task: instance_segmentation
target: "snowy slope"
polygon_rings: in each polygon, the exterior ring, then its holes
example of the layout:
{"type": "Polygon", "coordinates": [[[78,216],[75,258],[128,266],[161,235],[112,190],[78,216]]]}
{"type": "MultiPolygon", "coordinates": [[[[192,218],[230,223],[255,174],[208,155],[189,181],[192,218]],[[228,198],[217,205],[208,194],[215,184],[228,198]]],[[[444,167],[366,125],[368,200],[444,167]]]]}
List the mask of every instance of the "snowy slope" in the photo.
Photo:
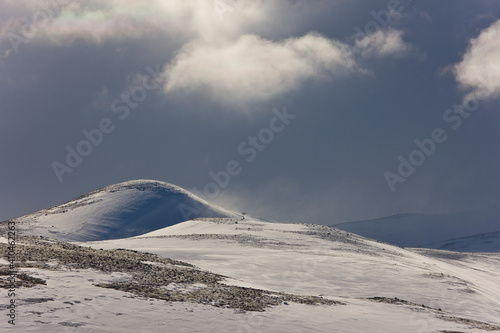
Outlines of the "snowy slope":
{"type": "MultiPolygon", "coordinates": [[[[214,220],[189,221],[133,238],[86,243],[96,248],[126,248],[154,253],[192,263],[199,267],[232,278],[227,282],[243,286],[308,295],[321,295],[346,302],[352,311],[366,319],[355,323],[354,317],[337,308],[322,309],[329,318],[331,326],[312,331],[332,332],[332,327],[342,327],[338,332],[413,332],[429,332],[441,327],[445,329],[458,328],[451,324],[442,322],[428,313],[415,314],[411,309],[395,318],[391,311],[404,311],[396,306],[379,309],[365,298],[380,297],[397,298],[443,310],[455,316],[500,324],[500,257],[495,254],[487,255],[462,254],[433,250],[423,253],[416,252],[368,239],[324,226],[270,223],[248,220],[214,220]],[[364,315],[368,313],[384,316],[378,321],[364,315]]],[[[293,312],[294,316],[307,320],[304,315],[293,312]]]]}
{"type": "MultiPolygon", "coordinates": [[[[404,247],[426,247],[439,248],[452,239],[457,239],[482,234],[500,232],[500,206],[494,206],[487,209],[451,214],[406,214],[396,215],[377,219],[342,223],[331,226],[364,236],[404,247]]],[[[499,250],[500,243],[498,238],[490,238],[489,241],[496,242],[487,248],[499,250]]],[[[462,248],[457,243],[453,250],[462,251],[473,251],[476,247],[462,248]]],[[[481,246],[477,248],[481,251],[481,246]]]]}
{"type": "MultiPolygon", "coordinates": [[[[18,290],[17,326],[11,331],[36,332],[233,332],[456,332],[485,332],[500,329],[500,254],[467,254],[425,249],[407,250],[323,226],[300,224],[279,224],[233,218],[229,219],[196,219],[132,238],[80,243],[98,253],[101,249],[126,248],[153,253],[194,264],[202,269],[225,275],[225,284],[306,295],[317,295],[344,303],[344,305],[308,305],[291,302],[269,308],[262,312],[244,312],[231,308],[217,308],[209,305],[185,302],[172,302],[151,298],[140,297],[130,292],[97,287],[98,283],[126,280],[130,278],[129,274],[72,268],[53,270],[30,267],[21,269],[25,273],[46,280],[47,284],[18,290]]],[[[7,303],[6,293],[2,293],[2,305],[7,303]]],[[[8,328],[7,322],[1,322],[0,329],[8,328]]],[[[0,317],[6,309],[0,305],[0,317]]],[[[171,289],[184,287],[171,285],[171,289]]]]}
{"type": "Polygon", "coordinates": [[[18,231],[24,235],[37,235],[69,241],[79,241],[120,238],[133,236],[175,224],[196,217],[227,217],[235,215],[219,207],[212,205],[181,188],[164,182],[145,180],[135,180],[105,187],[92,192],[64,204],[32,213],[15,219],[18,231]]]}

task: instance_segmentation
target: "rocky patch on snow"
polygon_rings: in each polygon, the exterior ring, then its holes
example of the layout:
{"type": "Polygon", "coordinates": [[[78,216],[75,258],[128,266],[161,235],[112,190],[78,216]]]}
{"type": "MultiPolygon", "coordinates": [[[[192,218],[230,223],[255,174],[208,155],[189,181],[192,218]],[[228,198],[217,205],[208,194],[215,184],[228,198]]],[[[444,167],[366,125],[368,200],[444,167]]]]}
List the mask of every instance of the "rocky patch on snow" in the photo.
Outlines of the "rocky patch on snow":
{"type": "MultiPolygon", "coordinates": [[[[290,302],[313,305],[335,305],[344,303],[316,296],[303,296],[224,284],[225,276],[201,270],[187,263],[158,256],[154,254],[122,249],[106,250],[84,247],[69,243],[55,240],[40,239],[33,236],[25,236],[18,239],[19,242],[16,247],[16,268],[35,268],[49,270],[74,270],[91,269],[104,272],[109,274],[118,272],[127,273],[122,278],[107,282],[95,282],[95,287],[109,288],[132,293],[142,297],[159,299],[171,302],[189,302],[236,309],[243,311],[263,311],[268,307],[281,305],[290,302]],[[171,288],[173,284],[185,288],[171,288]]],[[[21,282],[18,287],[29,287],[28,282],[43,284],[45,281],[27,275],[21,272],[16,272],[18,278],[21,282]]],[[[0,249],[3,256],[7,254],[7,244],[0,242],[0,249]]],[[[4,266],[1,271],[10,274],[4,266]]]]}

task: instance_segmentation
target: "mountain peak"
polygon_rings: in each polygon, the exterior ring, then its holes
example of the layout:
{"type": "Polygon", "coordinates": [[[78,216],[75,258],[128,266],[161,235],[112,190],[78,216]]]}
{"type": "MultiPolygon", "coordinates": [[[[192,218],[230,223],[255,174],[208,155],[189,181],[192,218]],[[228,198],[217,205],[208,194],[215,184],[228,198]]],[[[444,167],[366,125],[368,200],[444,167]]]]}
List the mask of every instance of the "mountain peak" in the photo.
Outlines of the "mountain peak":
{"type": "Polygon", "coordinates": [[[172,184],[161,181],[138,179],[107,186],[88,193],[63,204],[35,212],[12,220],[16,222],[18,231],[24,235],[36,235],[68,241],[82,241],[99,240],[131,237],[166,227],[195,218],[208,217],[234,217],[239,215],[209,203],[182,188],[172,184]]]}
{"type": "Polygon", "coordinates": [[[135,180],[131,180],[107,186],[99,190],[104,190],[109,191],[127,189],[152,190],[159,189],[167,190],[172,192],[187,193],[191,193],[186,190],[180,187],[173,184],[161,181],[145,179],[139,179],[135,180]]]}

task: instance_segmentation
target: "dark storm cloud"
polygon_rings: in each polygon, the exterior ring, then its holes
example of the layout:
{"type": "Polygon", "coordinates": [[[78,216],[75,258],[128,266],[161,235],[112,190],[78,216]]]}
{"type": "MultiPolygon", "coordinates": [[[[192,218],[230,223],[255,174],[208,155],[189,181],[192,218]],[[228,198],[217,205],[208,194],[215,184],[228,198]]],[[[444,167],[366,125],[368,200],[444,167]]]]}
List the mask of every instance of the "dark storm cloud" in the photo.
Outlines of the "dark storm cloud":
{"type": "Polygon", "coordinates": [[[331,224],[337,222],[407,212],[447,212],[483,206],[498,201],[500,187],[497,128],[499,103],[494,94],[480,100],[478,108],[454,131],[442,116],[469,93],[497,90],[498,66],[483,59],[497,59],[496,21],[500,18],[500,6],[487,2],[425,2],[413,4],[384,1],[368,2],[285,1],[267,2],[227,1],[228,7],[217,7],[209,1],[110,1],[62,2],[29,40],[23,40],[15,53],[8,33],[22,34],[24,16],[30,21],[41,8],[36,0],[21,8],[21,1],[2,2],[0,84],[0,178],[0,220],[57,204],[101,186],[132,179],[147,178],[167,181],[188,188],[201,190],[232,160],[239,162],[242,169],[213,201],[273,219],[331,224]],[[413,141],[428,139],[436,127],[444,128],[448,138],[392,193],[383,175],[387,170],[397,174],[400,155],[407,158],[417,147],[413,141]],[[80,141],[88,139],[82,131],[98,130],[103,119],[111,120],[114,130],[103,134],[102,140],[60,183],[51,165],[55,161],[66,165],[67,145],[76,151],[80,141]],[[298,116],[259,151],[250,163],[237,147],[270,126],[274,107],[298,116]],[[151,76],[147,68],[160,69],[162,85],[141,96],[143,82],[151,76]],[[475,67],[494,75],[487,85],[477,83],[475,67]],[[126,102],[135,88],[136,97],[126,102]]]}

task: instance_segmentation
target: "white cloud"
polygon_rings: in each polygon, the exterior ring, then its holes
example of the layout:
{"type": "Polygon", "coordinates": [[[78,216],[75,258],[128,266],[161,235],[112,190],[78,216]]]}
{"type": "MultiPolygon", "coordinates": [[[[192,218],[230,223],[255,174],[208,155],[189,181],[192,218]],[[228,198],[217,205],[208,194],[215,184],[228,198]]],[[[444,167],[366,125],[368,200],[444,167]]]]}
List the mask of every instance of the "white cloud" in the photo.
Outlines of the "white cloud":
{"type": "Polygon", "coordinates": [[[467,100],[475,97],[479,99],[486,99],[496,97],[500,95],[500,19],[483,31],[482,31],[478,37],[470,41],[469,47],[461,62],[455,65],[455,73],[456,79],[462,87],[470,92],[464,97],[467,100]]]}
{"type": "Polygon", "coordinates": [[[165,92],[194,91],[208,94],[213,100],[232,105],[269,100],[281,94],[293,91],[309,80],[329,79],[336,76],[363,71],[357,66],[355,51],[361,48],[363,56],[397,56],[409,51],[409,46],[402,39],[402,32],[394,30],[379,31],[356,42],[355,47],[312,33],[299,37],[284,39],[272,34],[274,30],[286,31],[282,26],[293,24],[284,21],[284,17],[276,14],[284,12],[303,13],[326,4],[321,0],[311,2],[282,0],[271,1],[257,0],[149,0],[83,0],[76,2],[68,0],[5,0],[6,6],[13,15],[0,26],[0,42],[8,40],[8,33],[13,31],[24,37],[15,40],[15,53],[28,42],[49,43],[71,46],[73,41],[84,40],[90,43],[104,43],[136,40],[155,34],[161,36],[167,45],[172,46],[165,55],[165,92]],[[179,45],[184,45],[172,60],[171,52],[179,45]],[[265,34],[268,39],[258,37],[265,34]],[[23,32],[30,32],[26,37],[23,32]]]}
{"type": "Polygon", "coordinates": [[[364,57],[371,57],[394,56],[399,57],[408,55],[412,48],[410,44],[403,41],[403,31],[391,29],[386,29],[384,30],[380,30],[359,40],[356,40],[354,49],[356,53],[360,53],[364,57]]]}
{"type": "Polygon", "coordinates": [[[243,36],[233,43],[219,45],[207,44],[202,41],[197,41],[186,45],[172,62],[165,70],[166,80],[165,90],[170,93],[179,90],[206,90],[215,100],[228,104],[238,104],[250,102],[267,100],[277,95],[294,90],[307,80],[329,78],[333,76],[352,72],[358,70],[351,50],[347,45],[337,41],[328,39],[315,33],[311,33],[299,38],[290,38],[279,42],[275,42],[261,38],[255,35],[247,35],[243,36]]]}
{"type": "MultiPolygon", "coordinates": [[[[240,0],[209,1],[205,0],[149,0],[84,0],[80,1],[60,0],[48,0],[43,2],[36,0],[5,0],[1,9],[9,12],[4,15],[8,17],[0,26],[0,38],[6,39],[8,32],[14,32],[30,39],[35,36],[47,38],[53,42],[61,42],[66,43],[76,39],[82,39],[94,42],[103,42],[109,40],[140,38],[155,31],[188,38],[194,37],[213,40],[237,36],[254,25],[272,20],[272,16],[276,4],[271,5],[264,1],[240,0]],[[24,36],[25,31],[36,32],[31,36],[24,36]]],[[[281,5],[286,1],[281,0],[277,2],[281,5]]]]}
{"type": "Polygon", "coordinates": [[[72,42],[84,40],[90,43],[104,43],[137,40],[153,34],[160,34],[168,45],[184,45],[173,60],[171,54],[164,55],[167,62],[165,91],[194,90],[206,92],[215,100],[234,104],[267,100],[282,93],[296,89],[305,81],[311,79],[329,78],[335,75],[353,71],[356,66],[351,49],[345,44],[311,33],[299,38],[289,38],[277,42],[257,36],[275,30],[276,25],[288,25],[277,13],[302,12],[310,7],[320,6],[322,2],[292,2],[288,0],[265,1],[261,0],[149,0],[83,0],[78,2],[67,0],[48,0],[44,2],[36,0],[4,0],[7,5],[3,7],[12,14],[7,21],[0,24],[0,41],[11,43],[16,54],[26,43],[50,43],[71,46],[72,42]],[[9,35],[13,31],[18,35],[13,43],[9,35]]]}

